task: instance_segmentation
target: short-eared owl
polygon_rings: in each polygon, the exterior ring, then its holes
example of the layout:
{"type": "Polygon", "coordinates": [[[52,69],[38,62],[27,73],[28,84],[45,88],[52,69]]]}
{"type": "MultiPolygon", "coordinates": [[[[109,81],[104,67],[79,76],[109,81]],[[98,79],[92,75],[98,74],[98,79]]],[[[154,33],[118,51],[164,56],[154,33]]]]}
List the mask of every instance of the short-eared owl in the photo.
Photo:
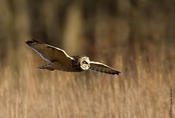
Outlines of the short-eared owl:
{"type": "Polygon", "coordinates": [[[97,62],[91,61],[90,62],[89,57],[83,56],[84,57],[76,56],[70,56],[63,50],[59,48],[43,43],[40,42],[35,40],[30,40],[32,41],[27,41],[26,44],[30,47],[42,57],[42,59],[43,59],[49,63],[45,65],[39,67],[39,69],[57,70],[59,70],[71,72],[78,72],[87,70],[91,70],[95,71],[100,72],[111,74],[115,74],[119,75],[120,72],[104,64],[97,62]]]}

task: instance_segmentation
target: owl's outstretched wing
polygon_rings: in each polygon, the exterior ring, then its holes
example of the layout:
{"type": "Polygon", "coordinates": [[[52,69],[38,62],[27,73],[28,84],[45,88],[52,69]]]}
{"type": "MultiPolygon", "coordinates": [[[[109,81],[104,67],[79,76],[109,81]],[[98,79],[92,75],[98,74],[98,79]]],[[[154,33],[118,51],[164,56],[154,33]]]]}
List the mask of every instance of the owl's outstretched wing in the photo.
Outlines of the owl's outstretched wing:
{"type": "Polygon", "coordinates": [[[119,75],[120,72],[102,63],[91,61],[90,64],[90,70],[97,71],[97,72],[101,72],[109,74],[115,74],[119,75]]]}
{"type": "Polygon", "coordinates": [[[52,62],[57,61],[61,63],[66,63],[64,64],[72,63],[70,62],[74,59],[68,55],[65,51],[59,48],[43,43],[40,42],[35,40],[29,40],[31,41],[26,41],[26,44],[30,47],[42,57],[42,59],[46,60],[44,61],[52,62]]]}

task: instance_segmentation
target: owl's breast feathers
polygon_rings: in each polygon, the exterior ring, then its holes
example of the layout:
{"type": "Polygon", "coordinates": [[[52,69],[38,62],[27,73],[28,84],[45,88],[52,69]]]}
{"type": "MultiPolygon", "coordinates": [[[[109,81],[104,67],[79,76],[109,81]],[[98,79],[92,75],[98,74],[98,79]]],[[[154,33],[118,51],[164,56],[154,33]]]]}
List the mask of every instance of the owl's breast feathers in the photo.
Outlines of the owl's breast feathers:
{"type": "Polygon", "coordinates": [[[78,61],[80,57],[78,56],[71,56],[75,59],[73,60],[72,61],[72,68],[73,68],[77,71],[83,71],[80,66],[80,62],[78,61]]]}

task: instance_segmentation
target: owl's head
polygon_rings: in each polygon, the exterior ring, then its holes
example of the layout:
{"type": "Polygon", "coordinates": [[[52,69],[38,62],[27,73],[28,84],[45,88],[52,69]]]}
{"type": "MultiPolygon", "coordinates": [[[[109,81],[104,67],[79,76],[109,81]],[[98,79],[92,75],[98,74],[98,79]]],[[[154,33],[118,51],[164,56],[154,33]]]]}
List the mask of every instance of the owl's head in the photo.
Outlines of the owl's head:
{"type": "Polygon", "coordinates": [[[80,68],[83,70],[88,70],[90,67],[90,62],[89,57],[83,56],[85,57],[80,57],[79,60],[80,64],[80,68]]]}

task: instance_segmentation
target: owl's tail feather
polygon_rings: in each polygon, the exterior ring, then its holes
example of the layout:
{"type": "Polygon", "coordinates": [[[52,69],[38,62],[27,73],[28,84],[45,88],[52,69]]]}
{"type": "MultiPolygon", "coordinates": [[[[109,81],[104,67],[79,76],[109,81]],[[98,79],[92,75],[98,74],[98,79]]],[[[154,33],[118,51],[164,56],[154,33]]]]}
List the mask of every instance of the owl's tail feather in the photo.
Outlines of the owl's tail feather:
{"type": "Polygon", "coordinates": [[[47,69],[51,71],[55,70],[54,69],[54,67],[53,69],[51,64],[48,64],[38,67],[38,69],[47,69]]]}

